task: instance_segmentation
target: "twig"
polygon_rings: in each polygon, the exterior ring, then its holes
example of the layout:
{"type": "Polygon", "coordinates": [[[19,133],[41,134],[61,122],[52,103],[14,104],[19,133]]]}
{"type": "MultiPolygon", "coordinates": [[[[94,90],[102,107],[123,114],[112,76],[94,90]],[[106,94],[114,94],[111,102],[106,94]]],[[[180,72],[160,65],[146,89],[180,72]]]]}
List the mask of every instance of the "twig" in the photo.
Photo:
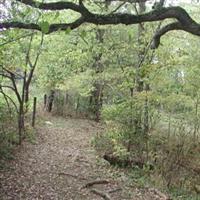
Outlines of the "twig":
{"type": "Polygon", "coordinates": [[[127,2],[126,1],[122,3],[118,6],[111,12],[108,14],[112,14],[119,10],[122,6],[126,4],[127,2]]]}
{"type": "Polygon", "coordinates": [[[0,47],[5,45],[19,40],[30,36],[34,34],[36,34],[36,32],[31,32],[33,33],[26,34],[11,40],[9,40],[5,42],[0,44],[0,47]]]}
{"type": "Polygon", "coordinates": [[[110,190],[109,189],[108,193],[114,193],[122,190],[122,188],[118,188],[110,190]]]}
{"type": "Polygon", "coordinates": [[[95,189],[91,189],[90,191],[95,194],[100,196],[106,200],[111,200],[111,197],[106,193],[102,191],[95,189]]]}
{"type": "Polygon", "coordinates": [[[0,86],[0,93],[2,93],[5,99],[7,104],[8,104],[7,101],[8,100],[10,100],[14,106],[16,110],[17,113],[19,113],[17,106],[13,99],[5,93],[1,87],[1,84],[0,86]],[[7,100],[6,101],[6,99],[7,99],[7,100]]]}
{"type": "Polygon", "coordinates": [[[0,85],[0,92],[3,96],[8,108],[10,115],[12,114],[12,109],[11,111],[10,105],[8,99],[6,95],[3,91],[0,85]]]}
{"type": "Polygon", "coordinates": [[[86,180],[86,178],[82,177],[80,177],[77,175],[63,172],[61,172],[57,175],[61,176],[60,175],[72,176],[71,177],[82,180],[86,180]]]}
{"type": "Polygon", "coordinates": [[[12,86],[6,85],[0,85],[0,88],[7,88],[12,90],[15,91],[15,90],[12,86]]]}
{"type": "Polygon", "coordinates": [[[92,186],[96,184],[107,184],[110,182],[107,180],[94,180],[96,181],[89,182],[85,184],[82,188],[83,190],[83,188],[87,188],[92,186]]]}

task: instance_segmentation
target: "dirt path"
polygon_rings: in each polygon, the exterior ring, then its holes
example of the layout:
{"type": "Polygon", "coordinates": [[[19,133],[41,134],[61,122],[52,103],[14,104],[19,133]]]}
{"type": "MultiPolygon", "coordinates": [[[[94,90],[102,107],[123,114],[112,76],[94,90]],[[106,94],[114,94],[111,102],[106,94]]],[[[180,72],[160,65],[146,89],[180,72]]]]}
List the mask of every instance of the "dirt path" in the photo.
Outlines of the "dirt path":
{"type": "Polygon", "coordinates": [[[114,169],[102,160],[96,157],[95,153],[90,143],[91,142],[91,138],[101,130],[100,126],[94,122],[86,120],[76,119],[67,119],[49,116],[45,116],[44,120],[42,120],[40,128],[38,128],[37,138],[35,144],[25,142],[16,152],[15,160],[10,161],[8,164],[10,168],[7,170],[0,172],[0,200],[70,200],[100,200],[104,198],[91,192],[90,188],[95,188],[108,194],[112,200],[118,200],[133,199],[135,200],[150,199],[154,200],[161,199],[158,194],[152,194],[152,198],[149,191],[147,192],[132,187],[130,182],[123,170],[114,169]],[[82,188],[87,182],[98,180],[105,180],[103,179],[109,180],[108,184],[97,185],[87,188],[82,188]]]}

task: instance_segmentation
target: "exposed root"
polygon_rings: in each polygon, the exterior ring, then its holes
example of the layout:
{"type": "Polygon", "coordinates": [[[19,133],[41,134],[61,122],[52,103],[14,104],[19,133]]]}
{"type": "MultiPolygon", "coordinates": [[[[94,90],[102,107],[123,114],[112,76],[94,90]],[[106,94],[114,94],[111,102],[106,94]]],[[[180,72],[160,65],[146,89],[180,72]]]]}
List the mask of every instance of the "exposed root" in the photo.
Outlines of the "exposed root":
{"type": "Polygon", "coordinates": [[[90,191],[95,194],[100,196],[104,199],[107,200],[111,200],[111,197],[106,193],[102,191],[95,189],[91,189],[90,191]]]}
{"type": "Polygon", "coordinates": [[[110,190],[109,189],[108,193],[114,193],[122,190],[122,188],[118,188],[110,190]]]}
{"type": "Polygon", "coordinates": [[[70,176],[77,179],[82,180],[86,180],[86,178],[78,176],[78,175],[71,174],[69,173],[61,172],[57,175],[62,176],[60,175],[70,176]]]}
{"type": "Polygon", "coordinates": [[[83,190],[83,188],[87,188],[92,186],[96,184],[107,184],[110,182],[107,180],[94,180],[96,181],[89,182],[85,184],[82,188],[83,190]]]}

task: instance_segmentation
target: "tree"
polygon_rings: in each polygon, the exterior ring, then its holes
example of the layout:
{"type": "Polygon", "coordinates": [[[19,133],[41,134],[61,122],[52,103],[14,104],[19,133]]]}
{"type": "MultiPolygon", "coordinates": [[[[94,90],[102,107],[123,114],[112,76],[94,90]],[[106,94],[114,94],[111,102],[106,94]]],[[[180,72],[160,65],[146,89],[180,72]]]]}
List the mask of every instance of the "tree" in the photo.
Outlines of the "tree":
{"type": "MultiPolygon", "coordinates": [[[[0,91],[4,96],[4,98],[10,100],[15,107],[18,117],[18,129],[19,143],[20,145],[24,137],[25,127],[25,115],[28,110],[29,96],[29,91],[31,82],[33,78],[33,75],[37,65],[39,57],[41,54],[41,47],[42,49],[44,35],[42,34],[41,38],[39,42],[39,46],[34,56],[31,50],[33,46],[34,34],[32,34],[28,43],[28,45],[22,44],[13,45],[9,48],[4,46],[3,60],[0,66],[0,77],[2,80],[0,83],[0,91]],[[15,97],[16,97],[17,103],[13,100],[8,91],[4,91],[4,88],[13,92],[15,97]]],[[[27,42],[27,40],[24,41],[27,42]]]]}
{"type": "MultiPolygon", "coordinates": [[[[46,3],[41,2],[32,0],[17,0],[15,1],[28,6],[42,10],[57,11],[66,10],[70,10],[78,13],[80,17],[70,23],[54,23],[50,24],[47,22],[39,24],[37,23],[28,23],[17,21],[0,22],[0,29],[18,28],[23,29],[30,29],[35,30],[42,31],[47,34],[60,30],[75,29],[82,25],[82,24],[89,23],[97,25],[120,24],[130,25],[131,24],[138,24],[144,22],[152,22],[159,21],[167,19],[176,19],[176,22],[171,22],[157,30],[153,38],[152,44],[152,48],[157,48],[160,43],[160,38],[168,32],[174,30],[182,30],[198,36],[200,36],[200,24],[193,20],[187,12],[186,10],[180,7],[170,7],[155,9],[143,14],[138,14],[116,13],[114,11],[108,14],[106,13],[101,14],[92,12],[87,8],[83,2],[83,0],[79,0],[79,4],[71,2],[66,2],[62,1],[46,3]]],[[[146,0],[130,0],[129,3],[139,3],[142,1],[148,1],[146,0]]]]}

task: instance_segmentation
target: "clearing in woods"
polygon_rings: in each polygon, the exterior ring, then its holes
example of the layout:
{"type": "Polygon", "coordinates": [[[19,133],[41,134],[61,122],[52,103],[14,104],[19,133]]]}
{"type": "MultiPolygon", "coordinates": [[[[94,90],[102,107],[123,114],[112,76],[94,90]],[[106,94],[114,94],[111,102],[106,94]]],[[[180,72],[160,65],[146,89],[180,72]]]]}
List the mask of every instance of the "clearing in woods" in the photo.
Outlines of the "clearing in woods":
{"type": "Polygon", "coordinates": [[[167,197],[155,189],[144,188],[138,189],[129,178],[124,169],[119,169],[112,167],[105,161],[97,156],[91,144],[91,140],[94,135],[101,132],[102,128],[101,125],[89,120],[65,118],[57,117],[45,114],[37,130],[37,135],[35,143],[24,142],[23,145],[15,149],[15,159],[10,161],[5,169],[0,172],[0,199],[3,200],[59,200],[99,200],[103,199],[122,200],[128,199],[141,200],[163,200],[167,197]],[[100,185],[96,181],[100,180],[100,185]]]}

